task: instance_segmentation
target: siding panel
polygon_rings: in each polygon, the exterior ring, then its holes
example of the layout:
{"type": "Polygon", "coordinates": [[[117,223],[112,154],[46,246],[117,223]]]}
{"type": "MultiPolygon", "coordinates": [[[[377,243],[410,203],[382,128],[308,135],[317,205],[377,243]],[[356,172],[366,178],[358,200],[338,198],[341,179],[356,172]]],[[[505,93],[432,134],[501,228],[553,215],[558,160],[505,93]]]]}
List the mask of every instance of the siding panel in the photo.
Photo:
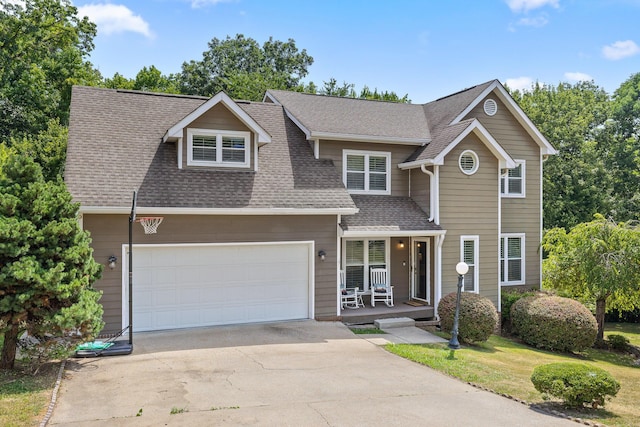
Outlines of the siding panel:
{"type": "Polygon", "coordinates": [[[396,196],[408,196],[409,180],[409,171],[400,170],[397,165],[403,162],[415,151],[417,147],[385,144],[366,143],[338,141],[322,140],[320,143],[320,158],[332,160],[339,174],[342,178],[342,168],[343,150],[347,149],[352,150],[391,152],[391,195],[396,196]]]}
{"type": "Polygon", "coordinates": [[[448,231],[443,244],[442,261],[442,295],[457,291],[457,274],[454,267],[460,260],[460,235],[479,235],[479,292],[498,306],[498,244],[499,240],[498,219],[498,161],[484,144],[475,136],[469,135],[446,156],[444,163],[440,168],[440,208],[441,226],[448,231]],[[460,154],[469,148],[479,156],[479,169],[474,175],[466,175],[459,169],[458,162],[460,154]]]}
{"type": "MultiPolygon", "coordinates": [[[[315,241],[315,252],[323,248],[327,253],[325,263],[316,259],[314,276],[315,317],[330,317],[336,315],[336,249],[337,245],[336,226],[337,218],[333,216],[189,216],[166,216],[157,234],[145,235],[140,224],[134,224],[133,244],[202,243],[265,242],[274,241],[315,241]]],[[[91,232],[95,260],[105,266],[102,277],[94,286],[104,293],[101,302],[104,308],[105,333],[112,333],[121,329],[123,264],[122,255],[122,246],[128,244],[128,215],[85,215],[83,219],[84,227],[91,232]],[[106,266],[109,255],[115,255],[119,258],[116,267],[113,271],[106,266]]]]}
{"type": "Polygon", "coordinates": [[[516,160],[525,160],[526,164],[525,168],[526,198],[501,198],[502,208],[502,233],[526,233],[525,252],[525,277],[527,287],[540,287],[541,256],[538,249],[540,244],[542,215],[541,208],[541,164],[540,148],[511,114],[506,107],[497,97],[490,95],[498,104],[498,112],[493,116],[487,116],[483,109],[484,99],[467,117],[476,117],[487,129],[503,148],[516,160]]]}

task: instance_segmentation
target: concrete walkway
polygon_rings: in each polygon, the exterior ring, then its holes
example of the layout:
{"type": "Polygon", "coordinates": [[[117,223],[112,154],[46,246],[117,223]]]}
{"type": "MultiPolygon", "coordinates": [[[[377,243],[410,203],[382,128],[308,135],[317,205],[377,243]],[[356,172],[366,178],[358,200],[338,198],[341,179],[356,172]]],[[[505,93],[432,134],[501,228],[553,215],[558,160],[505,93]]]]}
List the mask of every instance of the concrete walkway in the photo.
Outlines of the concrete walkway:
{"type": "Polygon", "coordinates": [[[574,422],[539,413],[519,403],[475,388],[425,367],[392,354],[353,333],[341,323],[303,321],[269,324],[217,327],[203,329],[139,334],[134,337],[134,354],[126,356],[69,360],[50,426],[206,426],[210,425],[257,426],[550,426],[576,426],[574,422]]]}

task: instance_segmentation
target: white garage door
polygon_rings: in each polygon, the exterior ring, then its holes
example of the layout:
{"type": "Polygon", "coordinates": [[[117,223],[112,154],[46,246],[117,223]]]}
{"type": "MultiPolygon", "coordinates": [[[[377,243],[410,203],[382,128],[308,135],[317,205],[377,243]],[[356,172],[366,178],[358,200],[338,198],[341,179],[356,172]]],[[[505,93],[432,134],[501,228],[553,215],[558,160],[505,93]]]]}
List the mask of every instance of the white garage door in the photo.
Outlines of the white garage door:
{"type": "MultiPolygon", "coordinates": [[[[134,246],[133,277],[133,331],[144,331],[217,325],[311,318],[311,291],[312,280],[310,267],[312,260],[312,244],[308,242],[296,243],[253,244],[172,245],[134,246]]],[[[128,278],[124,278],[124,291],[123,318],[128,324],[128,278]]]]}

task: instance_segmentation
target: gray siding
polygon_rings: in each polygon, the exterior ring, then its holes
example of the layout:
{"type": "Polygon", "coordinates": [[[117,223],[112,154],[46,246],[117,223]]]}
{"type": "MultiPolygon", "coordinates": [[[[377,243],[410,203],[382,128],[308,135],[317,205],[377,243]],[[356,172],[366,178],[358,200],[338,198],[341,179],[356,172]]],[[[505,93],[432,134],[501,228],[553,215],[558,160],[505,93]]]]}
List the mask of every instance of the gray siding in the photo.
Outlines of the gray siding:
{"type": "Polygon", "coordinates": [[[444,165],[440,166],[440,212],[441,226],[448,231],[443,244],[442,261],[442,296],[457,290],[457,274],[454,267],[460,260],[460,235],[479,235],[479,286],[480,294],[490,299],[497,307],[499,279],[498,274],[498,245],[499,241],[498,218],[499,199],[498,190],[498,161],[484,144],[475,135],[469,135],[445,157],[444,165]],[[479,157],[479,169],[474,175],[466,175],[459,169],[458,160],[461,153],[468,149],[473,150],[479,157]]]}
{"type": "Polygon", "coordinates": [[[525,198],[501,198],[502,206],[502,233],[525,233],[525,277],[527,287],[540,287],[541,258],[539,250],[542,217],[541,212],[541,205],[540,148],[516,120],[497,96],[488,95],[497,102],[498,112],[493,116],[486,115],[483,109],[484,99],[468,116],[477,117],[503,148],[516,160],[525,160],[525,198]]]}
{"type": "MultiPolygon", "coordinates": [[[[338,261],[336,257],[337,240],[336,229],[337,218],[332,216],[184,216],[166,216],[156,235],[145,235],[140,224],[134,224],[133,244],[198,243],[256,242],[285,241],[315,241],[315,250],[324,249],[327,254],[325,262],[315,262],[315,318],[332,317],[336,315],[336,266],[338,261]]],[[[90,231],[93,240],[94,258],[105,267],[102,278],[94,286],[103,292],[101,302],[104,308],[105,333],[112,333],[121,329],[122,295],[122,245],[128,244],[128,215],[84,215],[83,222],[84,228],[90,231]],[[114,271],[106,267],[107,260],[110,255],[117,255],[118,262],[114,271]]]]}
{"type": "Polygon", "coordinates": [[[391,195],[396,196],[408,196],[409,180],[409,172],[401,170],[396,166],[403,162],[416,150],[417,146],[408,146],[383,144],[322,140],[320,142],[320,158],[332,160],[340,176],[342,177],[342,170],[343,150],[347,149],[352,150],[374,151],[387,152],[391,152],[391,195]]]}
{"type": "MultiPolygon", "coordinates": [[[[418,205],[425,212],[430,215],[430,177],[419,169],[413,169],[408,171],[410,175],[410,196],[418,205]]],[[[427,167],[429,171],[433,172],[433,167],[427,167]]]]}

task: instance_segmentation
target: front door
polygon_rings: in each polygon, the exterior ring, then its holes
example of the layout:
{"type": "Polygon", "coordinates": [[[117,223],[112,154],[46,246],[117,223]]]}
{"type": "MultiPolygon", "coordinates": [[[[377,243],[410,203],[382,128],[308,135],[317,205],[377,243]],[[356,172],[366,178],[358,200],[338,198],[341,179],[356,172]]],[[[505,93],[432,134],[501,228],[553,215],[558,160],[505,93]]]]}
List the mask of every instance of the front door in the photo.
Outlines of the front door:
{"type": "Polygon", "coordinates": [[[430,238],[414,238],[412,241],[412,269],[411,298],[423,301],[430,303],[430,238]]]}

